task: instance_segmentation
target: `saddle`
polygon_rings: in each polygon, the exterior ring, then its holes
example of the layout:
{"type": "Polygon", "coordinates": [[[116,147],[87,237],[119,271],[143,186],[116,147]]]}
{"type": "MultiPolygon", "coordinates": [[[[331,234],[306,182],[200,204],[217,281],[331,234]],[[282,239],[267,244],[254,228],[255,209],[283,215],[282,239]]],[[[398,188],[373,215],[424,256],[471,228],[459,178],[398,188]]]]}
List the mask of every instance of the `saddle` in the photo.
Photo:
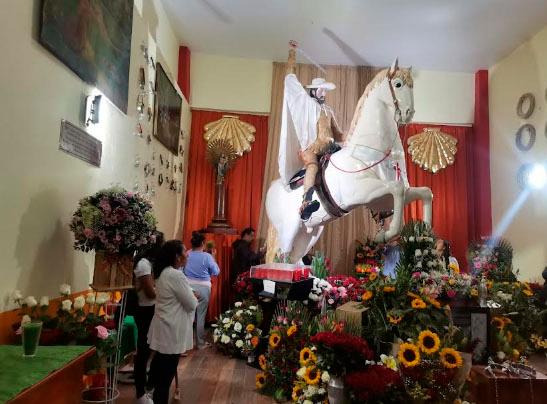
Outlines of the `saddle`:
{"type": "MultiPolygon", "coordinates": [[[[337,217],[342,217],[349,212],[339,207],[333,198],[324,179],[324,174],[332,155],[341,149],[338,145],[334,144],[328,151],[328,152],[319,157],[319,168],[315,180],[314,188],[321,204],[330,215],[337,217]]],[[[291,190],[295,190],[303,186],[304,178],[306,171],[304,167],[294,175],[289,182],[289,186],[291,190]]]]}

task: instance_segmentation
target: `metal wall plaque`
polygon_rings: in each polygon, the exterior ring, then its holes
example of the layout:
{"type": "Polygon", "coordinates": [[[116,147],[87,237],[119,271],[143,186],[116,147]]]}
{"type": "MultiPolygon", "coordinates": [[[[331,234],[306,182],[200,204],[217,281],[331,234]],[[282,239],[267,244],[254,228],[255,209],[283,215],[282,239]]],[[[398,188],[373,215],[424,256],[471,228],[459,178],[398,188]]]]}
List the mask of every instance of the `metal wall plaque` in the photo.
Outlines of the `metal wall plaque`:
{"type": "Polygon", "coordinates": [[[59,143],[59,149],[69,154],[97,167],[100,167],[102,154],[102,142],[95,138],[79,127],[65,120],[62,119],[59,143]]]}

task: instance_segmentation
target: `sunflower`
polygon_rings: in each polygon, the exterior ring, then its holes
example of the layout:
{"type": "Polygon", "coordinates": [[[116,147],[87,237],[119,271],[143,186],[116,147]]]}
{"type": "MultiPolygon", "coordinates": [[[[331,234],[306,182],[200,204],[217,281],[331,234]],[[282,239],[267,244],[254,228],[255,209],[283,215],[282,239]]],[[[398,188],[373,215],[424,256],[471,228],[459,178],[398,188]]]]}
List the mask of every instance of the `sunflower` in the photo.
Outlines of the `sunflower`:
{"type": "Polygon", "coordinates": [[[257,346],[259,342],[259,338],[257,336],[253,336],[251,339],[251,344],[254,348],[255,347],[257,346]]]}
{"type": "Polygon", "coordinates": [[[299,398],[302,392],[302,387],[297,385],[293,387],[292,394],[292,399],[294,402],[298,401],[299,398]]]}
{"type": "Polygon", "coordinates": [[[461,273],[460,272],[459,266],[455,263],[450,263],[449,266],[449,270],[450,268],[453,272],[457,273],[461,273]]]}
{"type": "Polygon", "coordinates": [[[491,289],[493,285],[493,281],[489,280],[487,282],[487,289],[491,289]]]}
{"type": "Polygon", "coordinates": [[[388,314],[388,319],[391,324],[398,324],[402,321],[403,317],[403,316],[392,315],[388,314]]]}
{"type": "Polygon", "coordinates": [[[386,293],[390,293],[395,291],[395,287],[393,286],[384,286],[383,291],[386,293]]]}
{"type": "Polygon", "coordinates": [[[287,336],[289,337],[293,335],[293,334],[297,332],[297,327],[296,325],[292,325],[292,326],[288,328],[287,332],[287,336]]]}
{"type": "Polygon", "coordinates": [[[300,352],[300,353],[299,357],[301,366],[306,366],[312,363],[315,363],[316,359],[316,356],[310,348],[304,347],[300,352]]]}
{"type": "Polygon", "coordinates": [[[377,277],[378,276],[377,273],[373,272],[371,274],[370,272],[369,278],[368,276],[369,281],[374,281],[377,277]]]}
{"type": "Polygon", "coordinates": [[[417,346],[411,343],[402,343],[399,348],[398,355],[398,359],[400,363],[406,367],[412,367],[417,366],[420,362],[420,355],[419,350],[417,346]]]}
{"type": "Polygon", "coordinates": [[[408,296],[414,299],[420,299],[422,298],[418,295],[411,292],[407,292],[407,296],[408,296]]]}
{"type": "Polygon", "coordinates": [[[257,374],[256,373],[255,380],[256,378],[256,382],[255,384],[257,388],[257,389],[261,389],[265,386],[266,382],[266,377],[265,373],[261,372],[257,374]]]}
{"type": "Polygon", "coordinates": [[[422,309],[426,308],[426,303],[420,298],[416,298],[412,300],[411,304],[413,309],[422,309]]]}
{"type": "Polygon", "coordinates": [[[306,373],[305,371],[304,378],[305,382],[309,385],[314,385],[318,384],[321,379],[321,371],[314,366],[312,366],[306,368],[306,373]]]}
{"type": "Polygon", "coordinates": [[[250,333],[251,332],[255,329],[255,325],[253,324],[248,324],[246,327],[246,331],[250,333]]]}
{"type": "Polygon", "coordinates": [[[260,355],[258,359],[260,368],[263,370],[266,370],[267,366],[267,364],[266,357],[264,355],[260,355]]]}
{"type": "Polygon", "coordinates": [[[373,296],[373,292],[369,290],[366,290],[362,295],[362,299],[363,301],[367,301],[371,299],[373,296]]]}
{"type": "Polygon", "coordinates": [[[496,316],[492,318],[491,323],[499,329],[503,329],[505,325],[505,322],[502,317],[496,316]]]}
{"type": "Polygon", "coordinates": [[[281,340],[281,337],[279,333],[275,332],[271,334],[269,338],[269,343],[270,347],[275,348],[278,346],[281,340]]]}
{"type": "Polygon", "coordinates": [[[470,291],[470,295],[473,297],[477,297],[478,295],[478,290],[476,288],[472,288],[470,291]]]}
{"type": "Polygon", "coordinates": [[[441,362],[445,368],[451,369],[458,368],[462,366],[463,362],[461,355],[455,350],[451,348],[443,348],[440,352],[440,358],[441,362]]]}
{"type": "Polygon", "coordinates": [[[441,303],[436,299],[432,297],[427,297],[427,299],[431,305],[439,309],[441,308],[441,303]]]}
{"type": "Polygon", "coordinates": [[[440,340],[437,334],[429,330],[425,330],[420,333],[418,339],[418,345],[421,351],[427,354],[432,354],[438,351],[440,347],[440,340]]]}

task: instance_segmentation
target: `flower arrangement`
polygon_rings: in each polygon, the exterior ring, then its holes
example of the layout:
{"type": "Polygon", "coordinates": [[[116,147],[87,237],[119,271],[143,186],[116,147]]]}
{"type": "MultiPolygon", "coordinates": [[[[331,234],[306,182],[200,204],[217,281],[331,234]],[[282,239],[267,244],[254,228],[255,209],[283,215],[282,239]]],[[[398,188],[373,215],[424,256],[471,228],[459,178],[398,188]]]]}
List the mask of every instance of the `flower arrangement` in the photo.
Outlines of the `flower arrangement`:
{"type": "Polygon", "coordinates": [[[354,261],[356,276],[360,277],[367,273],[374,272],[379,272],[383,261],[382,253],[384,246],[371,240],[367,240],[364,244],[357,240],[356,239],[356,249],[354,261]]]}
{"type": "Polygon", "coordinates": [[[468,258],[471,270],[473,275],[478,276],[484,274],[489,280],[513,282],[517,280],[515,275],[512,270],[512,264],[513,250],[511,245],[507,240],[501,239],[492,239],[484,238],[477,242],[472,242],[468,248],[468,258]]]}
{"type": "Polygon", "coordinates": [[[280,401],[286,400],[292,396],[294,383],[297,379],[296,373],[301,368],[300,353],[304,347],[308,344],[309,336],[315,333],[317,325],[316,320],[312,318],[305,305],[295,301],[288,301],[285,305],[279,304],[276,310],[268,337],[268,349],[264,356],[259,357],[259,365],[263,371],[257,375],[257,387],[262,393],[270,395],[280,401]]]}
{"type": "Polygon", "coordinates": [[[151,204],[138,194],[133,194],[119,187],[113,187],[98,192],[94,195],[81,199],[78,208],[74,214],[70,226],[75,238],[74,248],[87,252],[92,250],[99,251],[105,251],[112,254],[129,254],[154,241],[154,234],[156,223],[151,204]]]}
{"type": "Polygon", "coordinates": [[[300,352],[299,356],[301,366],[296,373],[296,379],[293,386],[291,397],[294,402],[307,404],[312,403],[323,404],[327,397],[327,388],[330,377],[329,373],[320,369],[317,365],[317,357],[314,352],[314,348],[305,346],[300,352]]]}
{"type": "Polygon", "coordinates": [[[351,402],[356,403],[374,403],[378,402],[385,403],[399,403],[405,401],[405,397],[402,380],[396,368],[392,369],[381,362],[377,364],[373,364],[362,370],[351,372],[345,378],[345,385],[349,392],[351,402]]]}
{"type": "Polygon", "coordinates": [[[258,327],[262,320],[262,313],[259,306],[251,301],[243,302],[239,301],[234,304],[234,308],[227,311],[220,316],[216,324],[213,324],[213,341],[219,351],[227,355],[238,357],[247,356],[257,348],[262,332],[258,327]]]}
{"type": "Polygon", "coordinates": [[[332,269],[330,259],[324,257],[320,252],[316,252],[312,258],[311,266],[313,273],[316,278],[322,279],[326,279],[332,269]]]}
{"type": "Polygon", "coordinates": [[[244,272],[246,273],[239,274],[236,279],[234,283],[233,288],[236,300],[241,301],[251,300],[253,297],[253,286],[248,272],[244,272]]]}
{"type": "Polygon", "coordinates": [[[320,368],[328,371],[330,375],[343,376],[346,374],[348,369],[358,369],[362,367],[365,362],[373,359],[374,353],[370,349],[366,341],[360,337],[355,336],[344,332],[331,332],[327,331],[318,333],[310,338],[311,343],[317,347],[317,352],[319,359],[317,363],[320,368]]]}
{"type": "Polygon", "coordinates": [[[460,386],[458,382],[459,370],[463,365],[463,359],[459,352],[449,346],[442,346],[440,335],[430,330],[424,330],[419,333],[418,338],[399,344],[397,356],[400,372],[407,394],[414,400],[421,402],[451,402],[457,398],[460,386]]]}

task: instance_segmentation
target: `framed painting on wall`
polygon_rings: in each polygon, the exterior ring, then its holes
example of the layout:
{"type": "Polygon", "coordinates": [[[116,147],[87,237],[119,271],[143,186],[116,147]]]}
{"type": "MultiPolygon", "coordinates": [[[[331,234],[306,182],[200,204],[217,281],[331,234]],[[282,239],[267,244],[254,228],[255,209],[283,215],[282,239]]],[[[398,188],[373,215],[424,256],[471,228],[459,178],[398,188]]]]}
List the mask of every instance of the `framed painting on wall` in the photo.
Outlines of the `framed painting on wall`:
{"type": "Polygon", "coordinates": [[[41,14],[40,43],[45,47],[87,83],[94,85],[122,111],[127,114],[130,57],[133,16],[133,0],[43,0],[41,14]]]}
{"type": "Polygon", "coordinates": [[[156,63],[156,67],[155,102],[154,125],[154,136],[169,150],[176,156],[179,152],[179,141],[181,113],[182,98],[179,94],[170,80],[160,63],[156,63]]]}

